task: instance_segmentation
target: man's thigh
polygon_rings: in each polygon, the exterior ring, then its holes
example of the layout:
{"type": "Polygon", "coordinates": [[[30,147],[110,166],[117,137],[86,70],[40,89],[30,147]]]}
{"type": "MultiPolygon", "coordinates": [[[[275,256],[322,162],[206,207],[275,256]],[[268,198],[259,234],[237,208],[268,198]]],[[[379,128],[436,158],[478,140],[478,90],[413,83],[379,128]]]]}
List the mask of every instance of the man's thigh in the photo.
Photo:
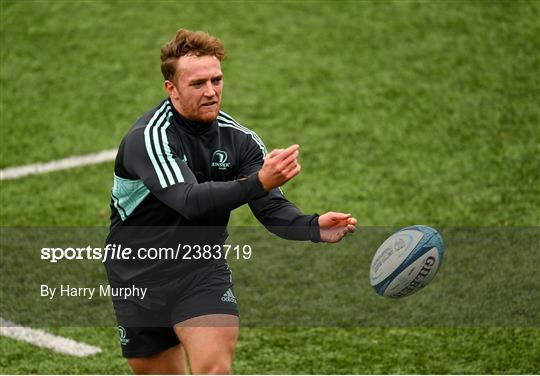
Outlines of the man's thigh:
{"type": "Polygon", "coordinates": [[[232,363],[236,346],[239,331],[238,324],[238,317],[234,315],[222,314],[214,314],[196,317],[182,322],[174,326],[175,331],[187,352],[191,369],[194,374],[229,374],[232,370],[232,363]]]}

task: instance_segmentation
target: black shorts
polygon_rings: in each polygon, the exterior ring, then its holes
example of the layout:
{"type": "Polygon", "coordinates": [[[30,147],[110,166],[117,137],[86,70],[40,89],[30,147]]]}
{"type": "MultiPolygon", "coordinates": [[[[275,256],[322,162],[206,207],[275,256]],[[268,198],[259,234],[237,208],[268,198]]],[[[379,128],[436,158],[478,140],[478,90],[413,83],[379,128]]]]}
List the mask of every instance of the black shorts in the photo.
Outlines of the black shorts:
{"type": "Polygon", "coordinates": [[[162,285],[149,287],[144,299],[130,297],[126,299],[122,297],[113,297],[113,305],[119,327],[120,342],[123,356],[127,358],[149,356],[163,351],[180,343],[173,329],[174,325],[195,317],[211,314],[229,314],[238,316],[238,310],[233,287],[231,271],[226,263],[204,265],[174,280],[162,285]]]}

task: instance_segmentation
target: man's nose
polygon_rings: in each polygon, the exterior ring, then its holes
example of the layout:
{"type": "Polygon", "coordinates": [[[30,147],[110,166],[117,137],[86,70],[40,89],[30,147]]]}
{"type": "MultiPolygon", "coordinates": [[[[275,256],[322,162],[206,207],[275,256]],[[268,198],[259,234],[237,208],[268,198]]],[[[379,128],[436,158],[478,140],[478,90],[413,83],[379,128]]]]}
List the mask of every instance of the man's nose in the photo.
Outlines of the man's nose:
{"type": "Polygon", "coordinates": [[[213,97],[216,93],[214,88],[211,82],[209,80],[205,85],[204,95],[208,97],[213,97]]]}

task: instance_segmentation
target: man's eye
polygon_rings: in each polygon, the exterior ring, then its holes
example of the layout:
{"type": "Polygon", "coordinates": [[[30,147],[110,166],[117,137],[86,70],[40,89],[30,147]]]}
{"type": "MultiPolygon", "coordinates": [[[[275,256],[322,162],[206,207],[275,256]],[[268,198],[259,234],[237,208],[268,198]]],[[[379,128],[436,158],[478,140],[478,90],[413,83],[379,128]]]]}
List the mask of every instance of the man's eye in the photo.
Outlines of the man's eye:
{"type": "Polygon", "coordinates": [[[212,80],[212,82],[215,86],[216,85],[220,84],[222,80],[221,78],[219,78],[212,80]]]}

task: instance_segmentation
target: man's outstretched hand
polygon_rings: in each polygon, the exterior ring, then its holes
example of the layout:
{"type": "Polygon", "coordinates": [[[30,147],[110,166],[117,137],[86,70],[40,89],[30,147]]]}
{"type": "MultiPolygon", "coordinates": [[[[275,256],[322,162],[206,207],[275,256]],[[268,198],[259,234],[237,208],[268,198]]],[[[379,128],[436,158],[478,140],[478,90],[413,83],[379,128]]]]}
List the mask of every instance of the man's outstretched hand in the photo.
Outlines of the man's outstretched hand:
{"type": "Polygon", "coordinates": [[[353,233],[356,229],[357,220],[351,214],[347,214],[334,212],[329,212],[319,216],[318,220],[321,240],[328,243],[334,243],[338,242],[349,233],[353,233]]]}

